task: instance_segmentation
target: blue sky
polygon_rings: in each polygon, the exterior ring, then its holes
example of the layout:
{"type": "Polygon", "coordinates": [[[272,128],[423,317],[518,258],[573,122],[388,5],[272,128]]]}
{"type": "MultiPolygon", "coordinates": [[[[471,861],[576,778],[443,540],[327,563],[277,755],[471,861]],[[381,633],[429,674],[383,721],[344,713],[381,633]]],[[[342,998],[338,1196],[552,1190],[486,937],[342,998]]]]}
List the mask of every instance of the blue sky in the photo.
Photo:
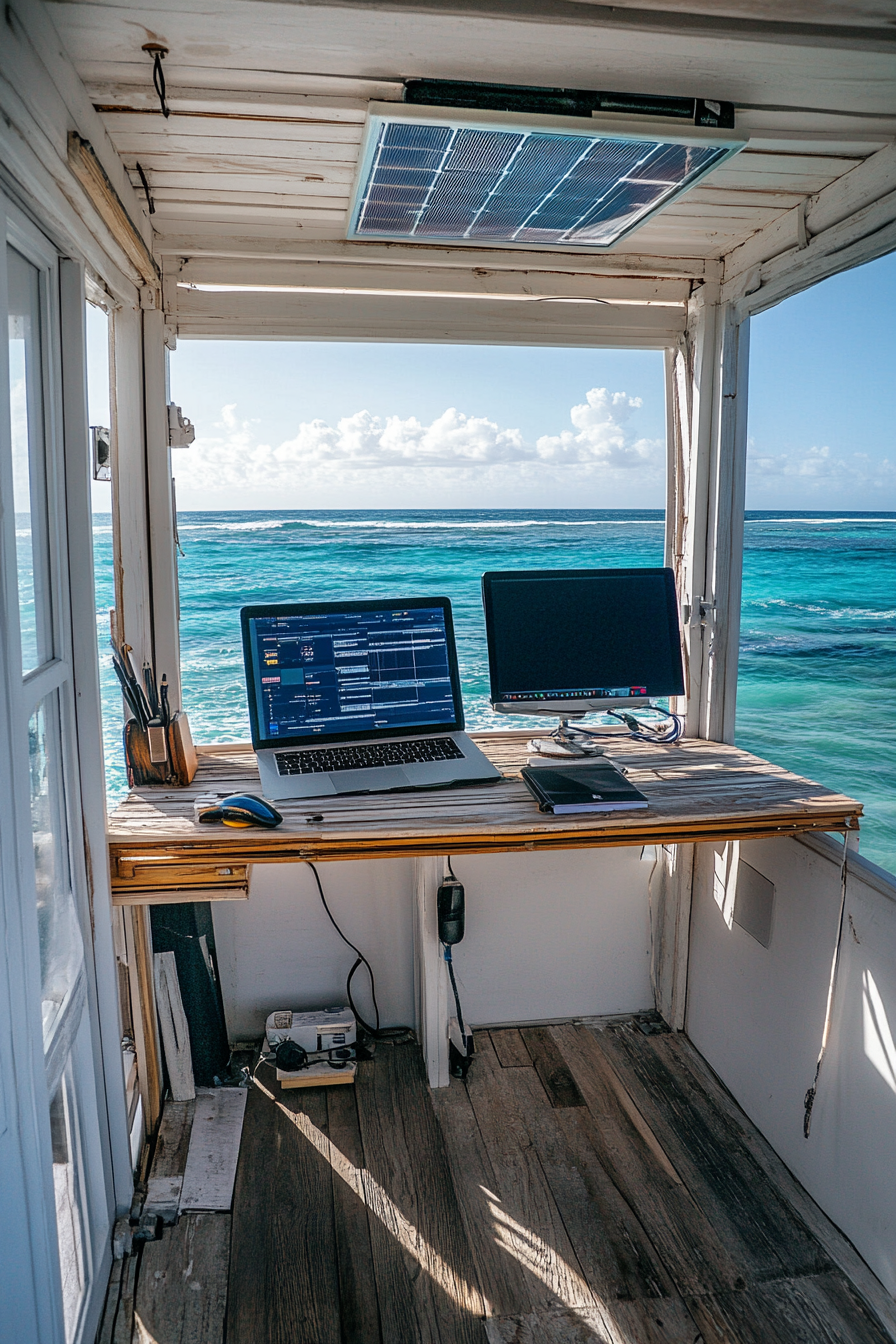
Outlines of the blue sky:
{"type": "MultiPolygon", "coordinates": [[[[197,427],[197,444],[174,457],[180,508],[489,507],[662,507],[665,420],[662,357],[659,352],[317,343],[183,341],[171,358],[171,393],[197,427]]],[[[770,509],[895,509],[896,498],[896,255],[833,278],[757,317],[752,323],[747,507],[770,509]]],[[[101,351],[92,360],[91,420],[103,419],[101,351]]],[[[101,317],[91,316],[92,351],[102,346],[101,317]]],[[[98,508],[109,491],[96,486],[98,508]]]]}

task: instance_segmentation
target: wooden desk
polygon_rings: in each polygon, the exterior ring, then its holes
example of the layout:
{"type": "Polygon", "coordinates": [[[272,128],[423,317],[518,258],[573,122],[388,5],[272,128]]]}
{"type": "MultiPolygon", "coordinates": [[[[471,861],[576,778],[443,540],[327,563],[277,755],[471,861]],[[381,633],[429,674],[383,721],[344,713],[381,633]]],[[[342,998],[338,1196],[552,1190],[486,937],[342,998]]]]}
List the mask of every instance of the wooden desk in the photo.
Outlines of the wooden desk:
{"type": "Polygon", "coordinates": [[[193,800],[200,793],[260,792],[254,753],[248,744],[198,747],[200,763],[194,783],[187,789],[139,788],[115,810],[109,821],[113,901],[119,905],[246,897],[249,865],[260,862],[418,856],[743,839],[803,832],[858,830],[861,804],[731,746],[693,739],[665,747],[621,738],[609,745],[610,753],[651,801],[647,811],[558,817],[540,813],[517,773],[526,759],[527,731],[472,735],[507,778],[495,785],[451,790],[322,799],[280,804],[285,823],[275,831],[197,825],[193,819],[193,800]]]}
{"type": "MultiPolygon", "coordinates": [[[[248,743],[200,747],[197,777],[188,789],[139,788],[115,810],[108,823],[114,903],[139,907],[170,902],[247,899],[250,867],[253,863],[336,860],[404,856],[416,857],[414,917],[416,1023],[431,1085],[440,1088],[449,1082],[447,1026],[450,1014],[447,978],[437,931],[436,892],[445,871],[445,855],[728,840],[858,828],[861,804],[730,746],[695,739],[668,747],[636,742],[624,736],[608,744],[610,753],[651,801],[647,811],[558,817],[540,813],[517,772],[526,759],[527,731],[473,735],[506,777],[495,785],[462,789],[320,799],[280,805],[285,823],[274,831],[198,825],[192,818],[196,795],[261,791],[254,755],[248,743]]],[[[135,970],[144,1021],[153,1032],[155,1019],[146,910],[132,910],[135,933],[135,970]]],[[[144,1051],[148,1069],[156,1055],[150,1047],[144,1051]]]]}

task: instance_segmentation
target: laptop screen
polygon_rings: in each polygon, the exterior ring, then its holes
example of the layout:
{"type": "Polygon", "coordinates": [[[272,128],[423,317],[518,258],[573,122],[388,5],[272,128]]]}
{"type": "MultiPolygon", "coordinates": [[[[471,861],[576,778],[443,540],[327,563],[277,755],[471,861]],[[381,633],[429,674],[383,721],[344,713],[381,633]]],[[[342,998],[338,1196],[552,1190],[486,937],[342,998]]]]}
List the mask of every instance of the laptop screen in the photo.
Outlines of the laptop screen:
{"type": "Polygon", "coordinates": [[[450,606],[447,599],[403,599],[400,604],[364,602],[245,608],[241,614],[252,734],[255,746],[299,745],[312,739],[328,741],[369,738],[431,730],[442,731],[463,727],[450,606]]]}

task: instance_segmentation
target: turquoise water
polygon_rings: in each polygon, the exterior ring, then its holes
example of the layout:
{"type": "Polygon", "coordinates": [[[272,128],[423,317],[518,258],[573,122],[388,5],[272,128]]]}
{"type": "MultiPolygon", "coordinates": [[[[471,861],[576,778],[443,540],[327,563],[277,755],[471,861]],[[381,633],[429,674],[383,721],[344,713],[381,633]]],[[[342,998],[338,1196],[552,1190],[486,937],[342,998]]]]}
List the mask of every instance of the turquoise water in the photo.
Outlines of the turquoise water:
{"type": "MultiPolygon", "coordinates": [[[[237,612],[242,604],[356,596],[444,594],[452,599],[468,726],[478,730],[534,722],[494,715],[488,705],[488,675],[478,578],[485,569],[654,565],[663,561],[663,514],[659,511],[482,511],[183,513],[178,523],[185,554],[180,563],[183,698],[196,741],[223,741],[249,738],[237,612]]],[[[788,768],[855,795],[866,804],[860,849],[868,857],[896,872],[896,781],[892,767],[894,730],[888,713],[896,685],[896,514],[747,514],[737,743],[788,768]]],[[[122,795],[120,705],[105,644],[111,600],[110,521],[97,515],[98,624],[101,634],[110,802],[122,795]]]]}

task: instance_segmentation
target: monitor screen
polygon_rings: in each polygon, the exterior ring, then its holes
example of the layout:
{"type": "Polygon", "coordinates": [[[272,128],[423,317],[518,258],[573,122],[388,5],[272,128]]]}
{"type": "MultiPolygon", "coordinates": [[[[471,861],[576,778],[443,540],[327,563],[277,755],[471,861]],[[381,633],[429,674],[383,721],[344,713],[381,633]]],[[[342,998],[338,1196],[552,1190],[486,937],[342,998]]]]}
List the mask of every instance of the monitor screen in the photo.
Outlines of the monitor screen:
{"type": "Polygon", "coordinates": [[[684,687],[677,603],[672,570],[665,568],[531,571],[487,573],[482,581],[488,643],[492,705],[503,712],[578,712],[625,703],[642,705],[656,697],[684,694],[684,687]]]}
{"type": "Polygon", "coordinates": [[[241,618],[253,743],[257,746],[299,745],[306,741],[382,737],[396,731],[462,729],[463,723],[449,600],[432,598],[384,602],[346,602],[339,604],[305,604],[243,608],[241,618]]]}

